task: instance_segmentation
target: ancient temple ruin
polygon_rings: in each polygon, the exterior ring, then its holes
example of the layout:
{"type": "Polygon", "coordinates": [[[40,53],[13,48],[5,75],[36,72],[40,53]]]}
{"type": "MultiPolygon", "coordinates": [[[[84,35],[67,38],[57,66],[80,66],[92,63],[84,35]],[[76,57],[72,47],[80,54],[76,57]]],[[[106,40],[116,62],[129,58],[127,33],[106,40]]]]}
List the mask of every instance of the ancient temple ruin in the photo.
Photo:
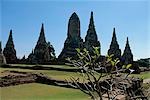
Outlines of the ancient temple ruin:
{"type": "Polygon", "coordinates": [[[128,64],[132,64],[133,62],[133,55],[130,48],[128,37],[127,38],[126,45],[122,56],[122,60],[123,64],[127,65],[128,64]]]}
{"type": "MultiPolygon", "coordinates": [[[[67,37],[65,41],[64,46],[59,56],[57,61],[62,61],[62,62],[66,60],[66,58],[71,57],[74,59],[78,58],[77,57],[77,53],[76,48],[83,50],[81,49],[86,48],[89,52],[91,55],[93,51],[93,47],[100,47],[99,50],[100,54],[101,52],[101,48],[100,41],[98,41],[98,37],[96,31],[96,29],[94,23],[93,12],[91,12],[91,14],[88,28],[87,33],[85,37],[85,41],[84,42],[80,35],[80,20],[77,14],[74,12],[71,16],[69,20],[68,25],[67,37]]],[[[11,29],[10,32],[9,37],[3,52],[3,53],[6,58],[6,62],[9,63],[17,63],[17,61],[22,61],[26,63],[43,64],[48,63],[55,59],[56,62],[56,60],[55,51],[53,45],[52,47],[51,43],[46,41],[44,29],[44,25],[43,23],[40,31],[40,35],[38,39],[37,43],[35,47],[26,59],[25,56],[23,59],[19,60],[17,60],[15,47],[13,42],[12,31],[11,29]]],[[[126,46],[123,54],[121,57],[121,49],[119,48],[119,44],[118,44],[116,35],[115,28],[113,30],[113,34],[112,39],[109,50],[108,51],[108,55],[114,54],[114,58],[119,58],[123,63],[124,64],[128,64],[133,62],[133,55],[130,48],[128,38],[127,39],[126,46]]],[[[101,55],[102,59],[106,57],[101,55]]],[[[2,49],[0,49],[0,52],[2,52],[2,49]]],[[[1,54],[2,56],[2,53],[1,54]]]]}
{"type": "Polygon", "coordinates": [[[119,45],[117,41],[116,33],[115,32],[115,27],[113,30],[113,34],[112,39],[109,50],[108,51],[108,55],[109,55],[113,54],[114,56],[112,57],[116,58],[119,58],[120,60],[121,56],[121,51],[119,47],[119,45]]]}
{"type": "MultiPolygon", "coordinates": [[[[59,60],[64,60],[68,57],[76,58],[77,57],[75,48],[80,48],[80,49],[85,48],[90,52],[88,53],[92,54],[93,48],[94,47],[100,47],[99,51],[99,53],[101,48],[100,43],[98,40],[98,39],[94,23],[93,12],[91,12],[90,20],[86,36],[85,35],[85,39],[84,43],[80,36],[80,22],[79,18],[75,12],[71,15],[71,16],[69,20],[68,27],[67,39],[66,40],[64,44],[64,47],[62,51],[58,57],[59,60]]],[[[112,39],[109,50],[108,51],[108,55],[114,54],[113,58],[118,58],[126,64],[128,63],[132,63],[133,59],[133,56],[130,49],[128,39],[127,40],[126,48],[125,49],[123,56],[121,56],[121,49],[119,48],[119,44],[118,44],[116,35],[115,28],[113,30],[113,34],[112,39]]],[[[103,56],[102,58],[104,58],[103,56]]]]}
{"type": "Polygon", "coordinates": [[[7,64],[8,63],[17,63],[17,59],[16,52],[13,40],[12,34],[12,30],[10,30],[10,32],[8,40],[5,47],[3,51],[4,56],[5,56],[7,64]]]}
{"type": "Polygon", "coordinates": [[[52,60],[50,59],[53,59],[55,54],[54,53],[54,49],[52,45],[51,45],[49,41],[47,44],[44,31],[44,24],[42,24],[42,25],[39,38],[38,39],[37,43],[34,49],[30,55],[28,57],[28,62],[31,63],[41,63],[39,64],[50,63],[48,62],[52,60]]]}
{"type": "Polygon", "coordinates": [[[74,12],[71,16],[69,20],[68,26],[67,39],[65,40],[64,47],[62,51],[58,57],[58,59],[63,60],[68,57],[75,57],[73,58],[77,57],[76,52],[77,54],[76,49],[77,48],[83,48],[83,41],[81,37],[80,36],[80,21],[78,15],[74,12]]]}
{"type": "MultiPolygon", "coordinates": [[[[93,12],[91,12],[90,22],[88,28],[87,34],[85,38],[84,47],[88,50],[90,54],[93,54],[93,47],[100,47],[100,41],[99,43],[98,39],[95,27],[94,23],[93,12]]],[[[99,51],[100,53],[100,48],[99,51]]]]}

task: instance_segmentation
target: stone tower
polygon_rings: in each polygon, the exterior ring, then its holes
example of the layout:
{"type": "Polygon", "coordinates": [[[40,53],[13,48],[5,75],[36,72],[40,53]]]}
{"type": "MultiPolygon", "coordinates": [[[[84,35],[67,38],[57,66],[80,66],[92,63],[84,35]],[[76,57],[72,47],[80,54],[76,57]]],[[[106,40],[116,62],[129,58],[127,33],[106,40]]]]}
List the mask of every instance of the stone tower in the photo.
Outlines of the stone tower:
{"type": "Polygon", "coordinates": [[[53,49],[54,52],[54,48],[49,48],[51,47],[50,46],[52,47],[53,46],[49,44],[51,43],[49,41],[47,44],[44,31],[44,24],[42,24],[42,25],[39,38],[38,39],[37,43],[34,49],[34,50],[31,51],[33,52],[29,54],[28,59],[28,63],[40,63],[38,64],[50,63],[51,59],[53,59],[53,57],[51,53],[53,51],[51,49],[53,49]]]}
{"type": "Polygon", "coordinates": [[[10,32],[8,40],[4,49],[3,53],[6,59],[6,62],[9,63],[16,63],[17,61],[16,52],[13,40],[12,34],[12,30],[10,30],[10,32]]]}
{"type": "Polygon", "coordinates": [[[69,20],[68,27],[67,39],[65,40],[64,47],[62,51],[58,57],[58,59],[63,60],[65,60],[65,58],[70,57],[74,57],[75,59],[76,55],[76,48],[83,48],[83,41],[80,36],[80,22],[79,18],[75,12],[71,15],[71,16],[69,20]]]}
{"type": "MultiPolygon", "coordinates": [[[[91,55],[93,52],[93,46],[96,47],[100,47],[100,42],[98,41],[98,37],[97,36],[94,24],[93,13],[92,11],[91,14],[90,21],[89,25],[86,37],[85,38],[84,46],[89,52],[91,55]]],[[[100,48],[99,51],[100,53],[100,48]]]]}
{"type": "Polygon", "coordinates": [[[39,38],[38,39],[37,43],[34,50],[34,53],[37,63],[44,63],[50,61],[50,55],[47,43],[45,37],[44,28],[44,24],[42,24],[42,25],[39,38]]]}
{"type": "Polygon", "coordinates": [[[112,39],[109,50],[108,51],[108,55],[114,54],[114,58],[119,58],[120,60],[121,56],[121,50],[119,49],[119,45],[117,41],[115,30],[115,27],[113,30],[113,34],[112,39]]]}
{"type": "Polygon", "coordinates": [[[27,59],[28,63],[31,63],[36,64],[37,62],[34,54],[34,50],[32,50],[32,51],[29,55],[27,59]]]}
{"type": "Polygon", "coordinates": [[[134,63],[133,62],[133,55],[130,48],[128,37],[127,38],[126,45],[124,51],[124,52],[122,56],[122,60],[125,65],[130,64],[134,63]]]}
{"type": "Polygon", "coordinates": [[[0,42],[0,66],[2,64],[6,64],[6,61],[5,57],[2,52],[2,48],[1,41],[0,42]]]}

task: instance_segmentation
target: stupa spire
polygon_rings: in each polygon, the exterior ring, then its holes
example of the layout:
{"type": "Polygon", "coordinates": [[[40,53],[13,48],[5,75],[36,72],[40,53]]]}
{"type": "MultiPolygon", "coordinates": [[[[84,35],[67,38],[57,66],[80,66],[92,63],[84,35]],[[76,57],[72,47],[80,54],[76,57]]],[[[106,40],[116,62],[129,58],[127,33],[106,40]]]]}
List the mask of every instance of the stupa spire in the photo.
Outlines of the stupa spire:
{"type": "Polygon", "coordinates": [[[89,26],[89,29],[94,29],[95,30],[94,22],[93,13],[92,11],[91,14],[89,26]]]}
{"type": "Polygon", "coordinates": [[[42,23],[40,34],[37,44],[41,43],[45,43],[46,42],[44,29],[44,24],[42,23]]]}
{"type": "Polygon", "coordinates": [[[124,52],[122,56],[122,57],[124,64],[132,64],[133,60],[133,55],[130,48],[128,37],[127,38],[126,45],[124,51],[124,52]]]}
{"type": "MultiPolygon", "coordinates": [[[[97,34],[95,28],[93,14],[93,12],[91,12],[90,20],[88,29],[87,34],[85,38],[84,46],[92,55],[93,51],[93,46],[96,47],[100,47],[100,42],[98,40],[97,34]]],[[[100,53],[100,48],[99,51],[100,53]]]]}
{"type": "Polygon", "coordinates": [[[117,44],[118,44],[116,36],[116,32],[114,27],[113,30],[112,42],[113,42],[117,44]]]}
{"type": "Polygon", "coordinates": [[[119,45],[117,41],[116,32],[114,27],[113,32],[113,34],[112,39],[109,50],[108,51],[108,55],[114,54],[114,58],[120,58],[121,56],[121,50],[119,49],[119,45]]]}
{"type": "Polygon", "coordinates": [[[7,63],[16,63],[17,58],[16,55],[16,51],[14,45],[12,34],[12,30],[10,30],[10,32],[8,40],[4,49],[3,53],[6,58],[7,63]]]}

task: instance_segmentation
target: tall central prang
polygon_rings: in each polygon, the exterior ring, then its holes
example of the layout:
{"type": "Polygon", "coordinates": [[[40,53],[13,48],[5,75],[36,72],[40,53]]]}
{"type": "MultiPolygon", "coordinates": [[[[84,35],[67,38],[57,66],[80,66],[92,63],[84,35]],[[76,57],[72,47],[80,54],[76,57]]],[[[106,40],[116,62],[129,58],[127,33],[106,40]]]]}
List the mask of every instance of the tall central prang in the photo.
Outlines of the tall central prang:
{"type": "Polygon", "coordinates": [[[65,58],[70,57],[76,57],[76,48],[82,48],[83,46],[83,40],[80,36],[80,21],[78,15],[74,12],[71,16],[69,20],[68,27],[67,39],[65,40],[64,47],[61,53],[58,58],[61,60],[65,60],[65,58]]]}

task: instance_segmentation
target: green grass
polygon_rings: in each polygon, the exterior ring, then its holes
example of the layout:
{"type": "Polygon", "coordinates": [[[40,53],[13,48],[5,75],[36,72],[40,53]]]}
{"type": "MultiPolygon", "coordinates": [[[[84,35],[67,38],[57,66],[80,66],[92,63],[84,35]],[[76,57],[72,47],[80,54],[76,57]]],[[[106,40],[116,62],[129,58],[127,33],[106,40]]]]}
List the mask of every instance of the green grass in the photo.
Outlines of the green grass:
{"type": "Polygon", "coordinates": [[[26,67],[24,66],[32,67],[36,65],[26,64],[7,64],[13,66],[17,66],[26,67]]]}
{"type": "Polygon", "coordinates": [[[81,77],[80,76],[77,72],[66,72],[62,71],[50,70],[36,70],[22,69],[18,69],[14,68],[16,69],[12,68],[0,68],[0,72],[7,70],[13,71],[11,70],[16,71],[25,72],[29,72],[38,73],[36,74],[41,73],[49,77],[56,79],[64,80],[67,79],[67,80],[70,79],[71,76],[77,77],[81,77]]]}
{"type": "MultiPolygon", "coordinates": [[[[24,69],[10,68],[0,68],[0,72],[7,70],[11,70],[25,72],[41,73],[42,73],[47,76],[55,79],[59,79],[63,80],[68,79],[66,80],[70,79],[71,76],[76,77],[82,77],[76,72],[66,72],[62,71],[50,70],[36,70],[24,69]]],[[[141,78],[146,79],[150,78],[150,72],[143,72],[139,74],[131,74],[130,76],[138,77],[141,78]]],[[[59,65],[58,66],[62,66],[60,65],[59,65]]],[[[56,66],[58,65],[54,65],[56,66]]]]}
{"type": "Polygon", "coordinates": [[[36,65],[24,64],[10,64],[8,65],[14,66],[27,67],[39,66],[50,67],[58,68],[69,69],[76,69],[76,67],[72,67],[67,65],[42,65],[38,64],[40,65],[36,65]]]}
{"type": "MultiPolygon", "coordinates": [[[[16,86],[4,87],[0,89],[1,98],[0,100],[71,100],[89,100],[90,98],[85,94],[79,90],[75,89],[72,89],[60,87],[47,85],[35,83],[33,83],[31,84],[18,85],[16,86]]],[[[42,73],[45,75],[46,75],[55,79],[59,79],[63,80],[65,79],[69,80],[71,76],[77,77],[81,77],[78,73],[74,72],[67,72],[52,70],[34,70],[24,69],[4,68],[0,68],[0,72],[7,70],[12,70],[25,72],[42,73]]],[[[150,78],[150,72],[143,72],[140,74],[133,74],[129,76],[132,76],[141,78],[146,79],[150,78]]],[[[55,65],[55,67],[60,67],[60,65],[55,65]]],[[[52,64],[51,66],[53,66],[52,64]]]]}
{"type": "Polygon", "coordinates": [[[89,96],[80,91],[81,90],[67,88],[59,87],[47,85],[34,83],[30,83],[32,84],[17,85],[17,86],[4,87],[0,89],[1,93],[1,100],[90,100],[89,96]]]}
{"type": "MultiPolygon", "coordinates": [[[[79,76],[82,82],[83,80],[82,81],[83,78],[79,73],[75,72],[67,72],[63,71],[49,70],[34,70],[26,69],[12,68],[0,68],[0,72],[2,72],[6,70],[14,71],[25,72],[31,72],[37,74],[41,73],[45,75],[46,76],[50,77],[54,79],[64,80],[68,80],[69,81],[71,77],[78,78],[79,76]]],[[[97,77],[99,76],[97,75],[96,75],[97,77]]]]}
{"type": "Polygon", "coordinates": [[[146,72],[143,72],[139,74],[131,74],[130,76],[138,77],[143,79],[147,79],[150,78],[150,71],[146,72]]]}

